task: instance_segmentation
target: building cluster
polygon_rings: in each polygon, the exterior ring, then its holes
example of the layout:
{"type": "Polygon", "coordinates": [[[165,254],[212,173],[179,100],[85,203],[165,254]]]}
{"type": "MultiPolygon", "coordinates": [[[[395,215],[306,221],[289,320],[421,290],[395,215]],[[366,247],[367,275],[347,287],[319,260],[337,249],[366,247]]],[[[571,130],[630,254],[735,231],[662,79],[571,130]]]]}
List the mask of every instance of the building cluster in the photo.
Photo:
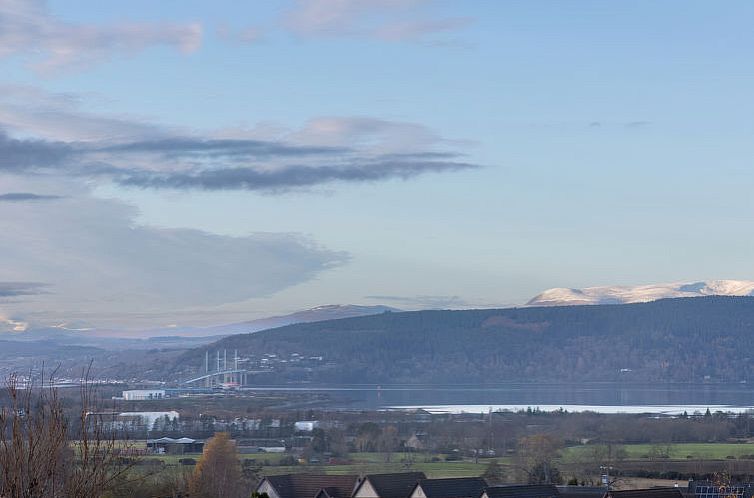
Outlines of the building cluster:
{"type": "Polygon", "coordinates": [[[167,398],[169,396],[164,389],[152,389],[148,390],[126,390],[122,392],[121,398],[115,397],[112,399],[130,401],[144,401],[161,400],[167,398]]]}
{"type": "MultiPolygon", "coordinates": [[[[265,493],[271,498],[474,498],[683,498],[687,496],[686,490],[678,487],[617,491],[610,491],[600,487],[541,485],[490,485],[481,477],[469,477],[429,479],[422,472],[403,472],[405,473],[373,474],[361,476],[351,475],[330,475],[292,474],[267,477],[261,481],[256,490],[259,494],[265,493]]],[[[718,495],[710,498],[723,498],[724,495],[718,495]]]]}

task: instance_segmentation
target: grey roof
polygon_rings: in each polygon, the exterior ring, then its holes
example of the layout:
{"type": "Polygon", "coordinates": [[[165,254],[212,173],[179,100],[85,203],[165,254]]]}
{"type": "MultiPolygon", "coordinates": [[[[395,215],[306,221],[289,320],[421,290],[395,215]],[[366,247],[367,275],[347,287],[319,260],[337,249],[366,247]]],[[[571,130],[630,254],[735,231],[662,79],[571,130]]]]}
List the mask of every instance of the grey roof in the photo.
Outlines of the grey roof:
{"type": "Polygon", "coordinates": [[[380,498],[406,498],[411,493],[418,481],[426,479],[426,475],[422,472],[408,472],[404,473],[374,474],[365,475],[361,482],[368,480],[380,498]]]}
{"type": "Polygon", "coordinates": [[[353,475],[323,475],[301,474],[288,474],[276,476],[268,476],[262,482],[267,481],[273,486],[281,498],[314,498],[321,490],[326,489],[327,494],[332,498],[346,498],[350,497],[357,481],[357,476],[353,475]]]}
{"type": "Polygon", "coordinates": [[[463,477],[459,478],[427,479],[420,480],[416,487],[420,486],[427,498],[479,498],[487,486],[486,481],[479,477],[463,477]]]}
{"type": "Polygon", "coordinates": [[[663,488],[655,488],[631,490],[615,491],[611,491],[608,496],[615,498],[683,498],[683,494],[679,488],[667,487],[663,488]]]}
{"type": "Polygon", "coordinates": [[[557,486],[557,488],[560,493],[562,498],[602,498],[606,491],[604,486],[588,486],[566,485],[564,486],[557,486]]]}
{"type": "Polygon", "coordinates": [[[489,498],[557,498],[561,496],[555,485],[503,485],[489,487],[485,490],[489,498]]]}

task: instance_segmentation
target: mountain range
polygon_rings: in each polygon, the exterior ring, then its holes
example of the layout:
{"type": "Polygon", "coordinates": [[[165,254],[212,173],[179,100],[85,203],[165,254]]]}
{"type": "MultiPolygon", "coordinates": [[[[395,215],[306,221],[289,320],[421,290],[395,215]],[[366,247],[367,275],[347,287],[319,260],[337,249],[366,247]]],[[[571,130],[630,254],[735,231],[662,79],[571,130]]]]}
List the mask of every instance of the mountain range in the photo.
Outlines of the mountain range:
{"type": "Polygon", "coordinates": [[[325,305],[288,314],[235,323],[206,327],[175,327],[143,330],[83,329],[69,328],[64,325],[49,327],[32,327],[24,332],[0,334],[0,339],[9,341],[38,342],[45,341],[61,344],[94,346],[108,349],[119,348],[138,349],[160,347],[189,347],[214,341],[224,336],[258,331],[298,323],[304,323],[362,316],[400,310],[391,307],[378,305],[373,306],[351,305],[325,305]]]}
{"type": "Polygon", "coordinates": [[[752,366],[754,358],[754,297],[707,296],[692,298],[662,299],[645,303],[614,305],[530,307],[474,310],[443,310],[389,313],[345,319],[296,324],[250,334],[232,335],[206,347],[184,352],[164,375],[174,378],[191,375],[203,367],[205,350],[237,350],[253,369],[268,369],[251,382],[258,383],[301,382],[338,383],[421,383],[434,384],[524,382],[538,381],[559,382],[569,381],[730,382],[754,381],[752,366]]]}
{"type": "Polygon", "coordinates": [[[711,296],[754,296],[754,281],[738,280],[709,280],[694,282],[672,283],[632,286],[608,286],[581,288],[557,288],[549,289],[534,297],[528,302],[526,306],[554,306],[577,305],[620,304],[648,302],[660,299],[711,296]]]}

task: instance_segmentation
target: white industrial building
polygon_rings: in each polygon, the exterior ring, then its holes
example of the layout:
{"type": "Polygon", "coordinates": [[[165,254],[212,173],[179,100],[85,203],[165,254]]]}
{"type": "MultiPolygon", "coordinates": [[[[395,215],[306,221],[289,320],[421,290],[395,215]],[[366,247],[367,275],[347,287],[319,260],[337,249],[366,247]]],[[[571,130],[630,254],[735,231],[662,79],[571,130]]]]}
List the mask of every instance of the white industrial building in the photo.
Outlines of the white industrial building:
{"type": "Polygon", "coordinates": [[[166,390],[128,390],[122,392],[122,399],[128,401],[160,400],[166,397],[166,390]]]}
{"type": "Polygon", "coordinates": [[[306,432],[311,432],[315,429],[320,427],[319,421],[297,421],[294,425],[295,431],[306,432]]]}

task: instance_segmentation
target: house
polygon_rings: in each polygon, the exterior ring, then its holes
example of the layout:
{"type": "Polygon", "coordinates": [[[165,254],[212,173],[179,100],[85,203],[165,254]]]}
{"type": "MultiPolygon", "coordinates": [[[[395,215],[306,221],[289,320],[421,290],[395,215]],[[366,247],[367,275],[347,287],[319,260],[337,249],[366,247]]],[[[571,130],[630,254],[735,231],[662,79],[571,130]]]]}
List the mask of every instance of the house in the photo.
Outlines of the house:
{"type": "Polygon", "coordinates": [[[683,498],[684,496],[679,487],[665,487],[663,488],[637,489],[635,490],[611,491],[605,494],[605,498],[683,498]]]}
{"type": "Polygon", "coordinates": [[[328,487],[320,490],[315,496],[315,498],[350,498],[351,496],[350,492],[347,494],[343,494],[343,490],[338,488],[332,487],[328,487]]]}
{"type": "Polygon", "coordinates": [[[407,498],[419,481],[426,479],[426,475],[422,472],[405,472],[407,473],[373,474],[364,476],[358,483],[352,495],[353,498],[407,498]]]}
{"type": "Polygon", "coordinates": [[[426,479],[418,481],[408,498],[478,498],[488,486],[484,479],[477,477],[462,477],[460,478],[426,479]]]}
{"type": "Polygon", "coordinates": [[[604,486],[588,486],[566,485],[561,486],[556,486],[562,498],[604,498],[605,492],[606,491],[604,486]]]}
{"type": "Polygon", "coordinates": [[[267,493],[270,498],[350,498],[358,480],[356,475],[323,475],[301,474],[288,474],[277,476],[269,476],[264,478],[257,487],[256,491],[260,494],[267,493]]]}
{"type": "Polygon", "coordinates": [[[405,447],[416,451],[422,451],[427,448],[428,438],[428,434],[425,432],[417,432],[410,437],[404,444],[405,447]]]}
{"type": "Polygon", "coordinates": [[[489,487],[482,493],[481,498],[560,498],[560,494],[556,486],[552,485],[502,485],[489,487]]]}

